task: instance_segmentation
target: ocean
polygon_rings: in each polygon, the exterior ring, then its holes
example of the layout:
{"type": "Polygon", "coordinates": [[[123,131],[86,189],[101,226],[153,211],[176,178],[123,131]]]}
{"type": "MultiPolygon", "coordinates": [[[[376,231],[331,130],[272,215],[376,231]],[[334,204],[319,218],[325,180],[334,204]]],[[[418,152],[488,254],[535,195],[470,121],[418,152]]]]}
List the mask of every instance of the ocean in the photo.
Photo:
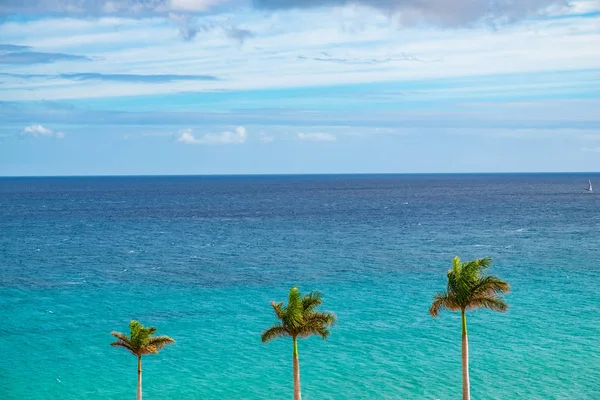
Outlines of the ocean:
{"type": "Polygon", "coordinates": [[[395,175],[0,178],[0,399],[118,399],[135,398],[136,359],[124,350],[110,347],[112,330],[128,333],[128,322],[134,318],[175,339],[177,343],[143,359],[145,399],[292,399],[292,340],[261,343],[259,334],[276,321],[268,302],[285,300],[291,286],[324,292],[324,309],[339,315],[329,339],[311,338],[298,342],[304,400],[381,399],[458,399],[461,393],[461,316],[446,311],[435,320],[427,313],[434,293],[445,288],[445,274],[456,254],[464,260],[488,256],[494,258],[491,272],[510,282],[513,290],[506,298],[511,308],[504,314],[481,310],[468,313],[472,399],[600,399],[600,194],[584,193],[588,178],[600,185],[599,174],[486,174],[477,175],[395,175]]]}

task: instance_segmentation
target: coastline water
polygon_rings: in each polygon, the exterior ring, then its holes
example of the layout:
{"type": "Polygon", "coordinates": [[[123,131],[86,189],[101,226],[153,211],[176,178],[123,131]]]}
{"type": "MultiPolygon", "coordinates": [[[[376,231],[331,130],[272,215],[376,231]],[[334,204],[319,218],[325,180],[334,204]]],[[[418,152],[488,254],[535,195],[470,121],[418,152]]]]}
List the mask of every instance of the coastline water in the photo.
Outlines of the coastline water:
{"type": "Polygon", "coordinates": [[[274,322],[269,300],[283,301],[292,284],[304,291],[318,289],[324,293],[324,309],[336,312],[339,320],[327,342],[313,337],[298,343],[304,400],[351,399],[457,399],[460,394],[460,315],[445,313],[435,320],[427,313],[433,294],[444,287],[445,274],[455,254],[464,259],[493,256],[492,272],[512,283],[507,314],[478,311],[469,314],[471,385],[473,399],[599,399],[600,346],[600,194],[583,193],[588,179],[600,181],[600,175],[584,174],[491,175],[383,175],[325,176],[32,178],[0,178],[0,352],[0,397],[4,399],[102,399],[134,397],[136,381],[136,358],[109,346],[112,330],[125,331],[132,317],[174,338],[178,343],[144,359],[144,394],[146,399],[290,399],[292,394],[291,341],[280,340],[264,345],[259,334],[274,322]]]}

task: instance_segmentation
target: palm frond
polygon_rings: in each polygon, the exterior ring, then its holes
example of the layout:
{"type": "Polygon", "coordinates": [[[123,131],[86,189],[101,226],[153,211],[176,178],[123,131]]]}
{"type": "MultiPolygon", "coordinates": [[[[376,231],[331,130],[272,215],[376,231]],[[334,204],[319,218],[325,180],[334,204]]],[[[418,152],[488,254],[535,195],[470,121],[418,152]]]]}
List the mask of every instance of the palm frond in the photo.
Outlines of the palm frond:
{"type": "Polygon", "coordinates": [[[324,340],[329,334],[329,327],[335,324],[336,320],[336,316],[334,314],[327,312],[315,312],[305,315],[304,317],[302,326],[295,331],[296,335],[302,337],[307,337],[314,334],[321,336],[324,340]]]}
{"type": "Polygon", "coordinates": [[[318,331],[323,329],[326,328],[322,325],[324,324],[314,323],[306,323],[294,330],[294,336],[302,338],[306,338],[311,336],[312,335],[318,334],[318,331]]]}
{"type": "Polygon", "coordinates": [[[453,259],[452,264],[452,268],[448,271],[448,275],[452,272],[455,277],[459,276],[462,265],[461,259],[457,256],[456,255],[453,259]]]}
{"type": "Polygon", "coordinates": [[[453,266],[453,268],[447,271],[447,292],[451,293],[452,292],[457,292],[460,290],[459,286],[458,279],[460,275],[460,267],[453,266]]]}
{"type": "Polygon", "coordinates": [[[457,271],[461,268],[462,264],[460,257],[456,256],[455,256],[452,261],[452,270],[457,271]]]}
{"type": "Polygon", "coordinates": [[[490,268],[492,264],[492,258],[490,257],[486,257],[478,259],[477,258],[478,267],[480,271],[490,268]]]}
{"type": "Polygon", "coordinates": [[[510,286],[507,282],[500,279],[492,275],[488,275],[481,278],[475,285],[472,290],[473,295],[488,294],[504,294],[510,292],[510,286]]]}
{"type": "Polygon", "coordinates": [[[111,347],[120,347],[125,349],[132,353],[134,355],[138,355],[135,349],[132,348],[129,344],[129,343],[121,341],[122,340],[118,340],[110,344],[111,347]]]}
{"type": "Polygon", "coordinates": [[[119,347],[124,348],[129,351],[133,354],[135,355],[137,350],[133,348],[131,344],[130,338],[126,335],[122,333],[114,331],[110,333],[110,334],[116,338],[118,339],[114,342],[110,344],[110,346],[115,347],[119,347]]]}
{"type": "Polygon", "coordinates": [[[462,266],[462,273],[466,276],[464,277],[473,281],[478,279],[482,271],[490,267],[492,262],[492,259],[488,257],[482,258],[473,260],[468,262],[465,262],[462,266]]]}
{"type": "Polygon", "coordinates": [[[110,334],[120,340],[127,343],[130,343],[130,338],[125,334],[118,332],[114,331],[110,333],[110,334]]]}
{"type": "Polygon", "coordinates": [[[322,327],[318,329],[313,333],[319,336],[323,339],[325,340],[330,334],[330,331],[328,327],[322,327]]]}
{"type": "Polygon", "coordinates": [[[321,312],[315,312],[306,314],[304,319],[308,323],[319,323],[327,325],[335,325],[337,318],[335,314],[325,311],[321,312]]]}
{"type": "Polygon", "coordinates": [[[145,329],[142,324],[135,320],[130,321],[130,341],[133,348],[137,349],[141,349],[146,342],[149,337],[149,335],[145,329]]]}
{"type": "Polygon", "coordinates": [[[158,348],[155,347],[157,346],[144,345],[139,351],[140,355],[158,354],[158,348]]]}
{"type": "Polygon", "coordinates": [[[453,268],[448,271],[447,276],[448,282],[446,292],[448,298],[454,303],[460,307],[464,305],[468,302],[469,294],[469,280],[463,275],[462,264],[457,264],[456,260],[461,260],[456,257],[453,265],[453,268]]]}
{"type": "Polygon", "coordinates": [[[292,287],[289,292],[287,308],[286,306],[285,311],[285,319],[284,324],[292,328],[298,326],[302,324],[303,311],[302,304],[302,296],[300,292],[297,287],[292,287]]]}
{"type": "Polygon", "coordinates": [[[467,309],[486,308],[491,310],[500,312],[504,312],[508,309],[508,305],[505,300],[494,296],[482,296],[473,298],[467,307],[467,309]]]}
{"type": "Polygon", "coordinates": [[[307,313],[313,312],[314,310],[322,304],[322,293],[318,291],[312,291],[303,297],[302,302],[303,311],[307,313]]]}
{"type": "Polygon", "coordinates": [[[143,326],[139,321],[135,320],[131,320],[129,326],[131,333],[137,332],[138,331],[143,328],[143,326]]]}
{"type": "Polygon", "coordinates": [[[275,314],[278,319],[283,321],[285,318],[285,310],[283,306],[283,302],[275,303],[274,301],[270,301],[272,302],[270,303],[275,313],[275,314]]]}
{"type": "Polygon", "coordinates": [[[429,312],[433,317],[437,317],[442,310],[448,310],[455,311],[461,307],[456,303],[456,300],[447,293],[437,293],[434,297],[433,302],[429,310],[429,312]]]}
{"type": "Polygon", "coordinates": [[[478,276],[477,269],[472,267],[476,263],[472,261],[468,262],[462,262],[456,256],[453,262],[453,271],[452,276],[455,280],[454,287],[454,296],[459,304],[463,305],[468,302],[469,294],[469,289],[473,282],[476,281],[478,276]]]}
{"type": "Polygon", "coordinates": [[[157,350],[159,350],[170,344],[175,344],[175,339],[174,341],[171,337],[164,335],[160,336],[156,336],[149,339],[148,344],[149,346],[153,346],[157,348],[157,350]]]}
{"type": "Polygon", "coordinates": [[[261,336],[261,342],[266,343],[272,340],[277,338],[286,336],[290,336],[288,330],[284,328],[281,324],[277,324],[264,331],[261,336]]]}
{"type": "Polygon", "coordinates": [[[302,296],[298,288],[296,287],[292,287],[289,292],[288,299],[288,303],[287,308],[298,308],[301,304],[302,296]]]}
{"type": "Polygon", "coordinates": [[[118,340],[109,344],[111,345],[109,346],[116,347],[121,347],[133,352],[134,351],[128,343],[118,340]]]}

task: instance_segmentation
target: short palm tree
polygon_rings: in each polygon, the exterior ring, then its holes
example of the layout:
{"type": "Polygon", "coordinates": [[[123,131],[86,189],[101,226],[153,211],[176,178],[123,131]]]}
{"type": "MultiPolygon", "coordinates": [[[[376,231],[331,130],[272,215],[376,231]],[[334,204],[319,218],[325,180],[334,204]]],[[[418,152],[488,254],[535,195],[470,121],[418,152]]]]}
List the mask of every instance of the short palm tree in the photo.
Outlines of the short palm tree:
{"type": "Polygon", "coordinates": [[[141,359],[143,355],[150,354],[156,354],[159,350],[168,345],[176,343],[173,339],[167,336],[151,336],[156,332],[156,328],[152,327],[145,327],[135,319],[130,322],[130,336],[117,332],[110,332],[117,340],[109,345],[116,347],[121,347],[126,349],[136,356],[138,361],[138,372],[137,395],[137,400],[142,400],[142,368],[141,359]]]}
{"type": "Polygon", "coordinates": [[[462,316],[462,366],[463,400],[470,400],[469,368],[468,361],[468,343],[466,319],[466,311],[484,307],[496,311],[503,312],[507,310],[508,306],[504,299],[498,296],[510,292],[510,287],[508,283],[494,276],[487,275],[483,272],[491,266],[491,258],[484,258],[466,262],[461,262],[460,258],[454,257],[452,268],[447,273],[448,281],[446,291],[436,294],[432,305],[429,311],[433,317],[437,317],[441,310],[460,311],[462,316]]]}
{"type": "Polygon", "coordinates": [[[320,292],[315,291],[303,296],[297,288],[293,286],[289,293],[287,306],[281,303],[270,302],[273,307],[276,317],[281,321],[262,333],[261,339],[264,344],[276,338],[283,337],[291,337],[293,341],[293,363],[294,385],[294,400],[301,400],[300,377],[297,342],[297,338],[305,338],[313,335],[317,335],[325,339],[330,335],[329,327],[335,323],[336,317],[333,313],[327,312],[318,312],[317,309],[322,303],[322,296],[320,292]]]}

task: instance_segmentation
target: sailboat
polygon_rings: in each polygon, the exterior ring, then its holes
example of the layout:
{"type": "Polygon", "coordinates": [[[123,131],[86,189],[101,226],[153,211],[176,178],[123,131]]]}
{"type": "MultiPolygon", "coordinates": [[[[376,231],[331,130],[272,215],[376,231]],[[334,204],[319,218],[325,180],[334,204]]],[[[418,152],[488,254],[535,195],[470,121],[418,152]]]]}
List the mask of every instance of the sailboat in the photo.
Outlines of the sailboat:
{"type": "Polygon", "coordinates": [[[592,185],[591,180],[588,180],[588,186],[585,190],[590,193],[593,193],[593,189],[592,185]]]}

